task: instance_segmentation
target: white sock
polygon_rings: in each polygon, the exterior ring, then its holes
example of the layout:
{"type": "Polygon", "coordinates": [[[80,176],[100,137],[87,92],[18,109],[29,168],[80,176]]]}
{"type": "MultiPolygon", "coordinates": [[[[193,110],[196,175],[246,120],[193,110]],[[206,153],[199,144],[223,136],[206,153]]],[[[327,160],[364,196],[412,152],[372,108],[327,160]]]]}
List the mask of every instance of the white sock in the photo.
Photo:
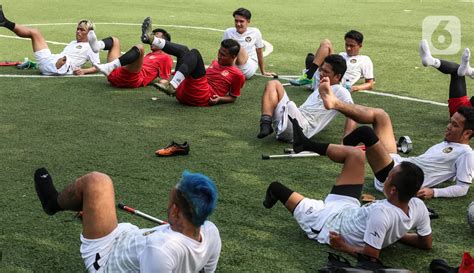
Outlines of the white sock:
{"type": "Polygon", "coordinates": [[[180,71],[176,71],[174,76],[170,83],[175,89],[180,85],[185,78],[185,77],[180,71]]]}
{"type": "Polygon", "coordinates": [[[119,59],[115,59],[114,61],[104,64],[93,64],[93,66],[97,68],[100,72],[106,76],[109,76],[111,72],[117,68],[122,66],[119,59]]]}
{"type": "Polygon", "coordinates": [[[103,41],[101,40],[98,41],[94,31],[92,30],[91,29],[88,33],[88,40],[92,50],[95,53],[97,53],[101,50],[105,48],[105,45],[103,41]]]}
{"type": "Polygon", "coordinates": [[[457,73],[459,76],[468,76],[472,78],[474,78],[474,70],[471,66],[470,68],[470,50],[467,48],[466,48],[463,53],[462,57],[461,58],[461,62],[459,67],[457,73]]]}
{"type": "Polygon", "coordinates": [[[423,66],[432,66],[436,68],[439,68],[441,64],[440,60],[432,57],[431,53],[430,52],[428,44],[426,40],[422,40],[420,43],[419,48],[419,52],[423,66]]]}
{"type": "Polygon", "coordinates": [[[159,49],[163,49],[165,45],[166,41],[165,39],[159,38],[158,38],[154,36],[154,38],[152,42],[152,44],[159,48],[159,49]]]}

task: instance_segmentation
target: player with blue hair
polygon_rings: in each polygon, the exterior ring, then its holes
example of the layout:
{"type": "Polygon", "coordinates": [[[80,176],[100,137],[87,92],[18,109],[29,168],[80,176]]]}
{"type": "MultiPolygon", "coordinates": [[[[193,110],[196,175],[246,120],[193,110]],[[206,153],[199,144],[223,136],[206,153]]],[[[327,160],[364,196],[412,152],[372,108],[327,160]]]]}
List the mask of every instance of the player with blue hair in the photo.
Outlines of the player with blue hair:
{"type": "Polygon", "coordinates": [[[170,190],[168,205],[168,224],[161,225],[150,229],[140,229],[136,226],[129,223],[118,223],[115,207],[115,197],[113,184],[111,178],[105,174],[97,172],[91,172],[77,179],[59,193],[53,184],[51,176],[45,168],[41,168],[35,171],[34,179],[36,190],[44,211],[50,216],[62,210],[82,211],[81,254],[88,272],[215,272],[220,254],[221,244],[219,232],[216,226],[211,222],[206,220],[216,207],[217,201],[217,190],[213,181],[203,174],[184,171],[181,180],[170,190]]]}

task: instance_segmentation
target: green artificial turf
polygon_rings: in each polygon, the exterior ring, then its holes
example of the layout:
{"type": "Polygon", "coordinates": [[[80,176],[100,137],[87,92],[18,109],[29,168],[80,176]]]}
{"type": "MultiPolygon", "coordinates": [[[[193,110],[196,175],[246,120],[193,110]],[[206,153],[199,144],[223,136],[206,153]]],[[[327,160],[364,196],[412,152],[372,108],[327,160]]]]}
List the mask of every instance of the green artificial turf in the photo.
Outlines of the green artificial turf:
{"type": "MultiPolygon", "coordinates": [[[[149,87],[138,89],[117,89],[108,85],[105,77],[32,78],[0,77],[0,190],[0,272],[82,272],[84,267],[79,253],[81,222],[71,221],[74,213],[62,213],[50,218],[43,213],[33,187],[33,171],[45,165],[60,189],[79,176],[94,170],[109,174],[114,181],[117,199],[165,220],[168,193],[185,169],[206,174],[216,182],[219,192],[218,208],[210,218],[219,228],[223,244],[218,270],[222,272],[252,271],[257,272],[294,272],[315,271],[324,265],[329,247],[308,240],[287,211],[279,203],[271,210],[263,209],[262,202],[266,188],[270,182],[277,180],[308,197],[322,199],[329,191],[342,167],[325,158],[262,161],[260,155],[281,153],[289,145],[275,140],[273,136],[257,140],[261,95],[267,79],[258,76],[247,82],[240,98],[233,104],[199,108],[185,106],[149,87]],[[170,140],[190,142],[191,152],[187,157],[156,158],[153,151],[169,144],[170,140]]],[[[423,18],[433,15],[455,15],[461,20],[462,46],[474,48],[474,3],[455,1],[266,1],[88,1],[75,2],[36,0],[3,0],[2,5],[8,19],[23,24],[70,23],[38,26],[48,41],[67,43],[74,38],[75,23],[84,17],[95,21],[98,37],[113,35],[121,39],[122,51],[139,42],[140,22],[147,16],[152,16],[156,26],[162,26],[170,32],[174,41],[200,49],[207,64],[216,56],[222,31],[188,28],[203,27],[221,30],[233,25],[232,11],[243,5],[253,12],[252,25],[260,28],[265,40],[273,45],[274,51],[265,59],[268,70],[284,75],[298,75],[301,71],[306,53],[314,51],[321,39],[330,38],[337,51],[343,51],[343,34],[350,29],[361,30],[365,36],[362,53],[371,56],[375,69],[377,91],[446,103],[449,78],[433,69],[422,67],[417,53],[423,18]],[[113,25],[109,23],[125,23],[134,25],[113,25]]],[[[431,259],[441,257],[453,265],[459,264],[463,250],[474,252],[473,232],[466,223],[466,209],[473,197],[472,189],[466,197],[430,200],[425,202],[442,216],[432,221],[433,251],[422,251],[397,243],[382,251],[381,259],[387,264],[426,273],[431,259]]],[[[391,115],[396,136],[409,135],[415,143],[412,155],[421,154],[430,146],[441,141],[448,119],[447,107],[356,92],[353,96],[355,103],[383,108],[391,115]]],[[[30,42],[11,38],[14,34],[0,27],[0,61],[34,59],[30,42]]],[[[339,116],[327,128],[312,139],[340,143],[344,118],[339,116]]],[[[298,104],[303,103],[310,92],[289,86],[286,93],[298,104]]],[[[118,211],[119,220],[131,222],[141,227],[151,227],[153,224],[118,211]]],[[[20,71],[11,67],[0,67],[0,75],[38,75],[36,70],[20,71]]],[[[383,198],[372,186],[373,174],[367,166],[365,192],[383,198]]],[[[455,54],[437,57],[459,62],[461,51],[455,54]]],[[[49,44],[53,52],[60,52],[64,46],[49,44]]],[[[468,90],[474,90],[474,81],[467,79],[468,90]]]]}

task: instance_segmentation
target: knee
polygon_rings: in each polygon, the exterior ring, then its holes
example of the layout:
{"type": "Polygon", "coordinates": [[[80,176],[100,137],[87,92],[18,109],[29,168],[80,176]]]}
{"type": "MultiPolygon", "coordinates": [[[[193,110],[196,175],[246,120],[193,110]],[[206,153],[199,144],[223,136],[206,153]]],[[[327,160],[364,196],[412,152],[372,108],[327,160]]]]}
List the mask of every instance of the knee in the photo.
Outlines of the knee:
{"type": "Polygon", "coordinates": [[[144,52],[144,48],[143,44],[138,44],[134,46],[141,52],[139,53],[142,53],[144,52]]]}
{"type": "Polygon", "coordinates": [[[113,45],[115,46],[119,46],[120,44],[120,42],[118,38],[112,36],[111,38],[113,41],[113,45]]]}
{"type": "Polygon", "coordinates": [[[332,44],[330,40],[328,39],[323,39],[320,43],[320,48],[332,48],[332,44]]]}
{"type": "Polygon", "coordinates": [[[30,30],[30,36],[33,38],[39,37],[43,37],[41,32],[40,31],[40,30],[33,28],[31,29],[30,30]]]}
{"type": "Polygon", "coordinates": [[[376,108],[375,110],[374,108],[374,116],[376,121],[379,122],[385,122],[390,121],[390,117],[388,113],[384,110],[380,108],[376,108]]]}
{"type": "Polygon", "coordinates": [[[95,171],[90,173],[89,173],[80,178],[84,183],[84,190],[87,191],[93,190],[96,191],[104,191],[108,189],[113,189],[113,184],[111,178],[107,175],[103,173],[95,171]]]}
{"type": "Polygon", "coordinates": [[[357,148],[354,148],[350,150],[350,154],[349,154],[351,158],[357,162],[362,163],[360,164],[365,164],[365,154],[361,149],[357,148]]]}
{"type": "Polygon", "coordinates": [[[276,80],[271,80],[267,82],[264,91],[264,93],[274,92],[278,93],[280,89],[283,89],[283,87],[280,81],[276,80]]]}

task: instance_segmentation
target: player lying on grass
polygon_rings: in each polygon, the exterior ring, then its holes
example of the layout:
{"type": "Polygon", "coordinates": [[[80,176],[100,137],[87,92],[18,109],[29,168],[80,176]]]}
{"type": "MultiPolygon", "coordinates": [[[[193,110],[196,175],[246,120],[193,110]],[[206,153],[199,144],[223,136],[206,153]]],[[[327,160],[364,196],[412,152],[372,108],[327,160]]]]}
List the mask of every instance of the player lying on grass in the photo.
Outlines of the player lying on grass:
{"type": "MultiPolygon", "coordinates": [[[[162,79],[169,80],[173,63],[172,58],[161,50],[151,44],[151,52],[144,56],[144,48],[142,44],[138,44],[134,46],[124,54],[122,56],[118,38],[114,37],[109,37],[98,41],[94,31],[89,31],[88,35],[89,43],[94,52],[99,52],[99,50],[108,50],[107,64],[93,64],[97,69],[105,75],[112,86],[124,88],[136,88],[146,86],[158,77],[162,79]]],[[[157,28],[152,31],[154,36],[170,41],[171,37],[166,30],[157,28]]]]}
{"type": "MultiPolygon", "coordinates": [[[[355,146],[362,142],[366,147],[366,157],[374,173],[374,185],[377,190],[383,191],[385,179],[390,171],[402,162],[411,162],[420,167],[424,173],[424,181],[421,189],[416,195],[421,198],[428,199],[435,197],[456,197],[466,195],[472,182],[474,170],[474,153],[469,144],[474,132],[474,107],[462,107],[451,117],[445,132],[443,141],[431,147],[422,155],[404,158],[397,154],[397,147],[390,117],[384,110],[377,108],[372,108],[354,104],[349,104],[338,99],[331,90],[328,77],[322,79],[319,91],[326,108],[336,110],[357,122],[363,124],[372,124],[373,128],[363,126],[356,129],[351,133],[344,137],[343,141],[344,145],[355,146]],[[438,185],[455,177],[455,184],[444,188],[432,188],[438,185]]],[[[318,147],[322,144],[311,141],[302,135],[299,142],[293,142],[295,152],[306,151],[320,152],[318,147]]]]}
{"type": "MultiPolygon", "coordinates": [[[[293,137],[292,127],[288,120],[288,115],[297,120],[302,127],[304,134],[310,138],[325,128],[336,115],[338,111],[325,109],[317,88],[312,94],[308,96],[307,100],[299,107],[292,101],[290,101],[282,84],[277,80],[273,80],[266,83],[262,98],[261,107],[260,131],[257,137],[263,138],[271,134],[275,130],[277,139],[283,141],[291,142],[293,137]]],[[[346,61],[340,55],[330,55],[324,58],[324,61],[320,68],[321,76],[328,77],[332,89],[338,98],[347,103],[353,103],[350,92],[340,84],[346,70],[346,61]]],[[[348,134],[356,127],[356,123],[350,119],[347,119],[345,124],[344,135],[348,134]]]]}
{"type": "Polygon", "coordinates": [[[149,229],[141,229],[129,223],[118,223],[115,207],[114,187],[110,176],[97,172],[93,172],[80,177],[60,192],[57,192],[51,177],[45,168],[37,169],[34,176],[35,187],[43,208],[47,214],[52,215],[62,210],[82,211],[81,254],[88,272],[214,272],[219,258],[221,247],[221,242],[218,230],[212,222],[206,220],[215,208],[217,200],[217,191],[213,182],[207,177],[201,174],[184,172],[182,178],[170,191],[168,205],[168,224],[149,229]]]}
{"type": "Polygon", "coordinates": [[[248,80],[254,75],[259,67],[262,75],[271,76],[277,75],[275,73],[266,71],[264,63],[263,50],[264,46],[261,33],[258,28],[249,27],[251,16],[251,12],[247,9],[243,8],[239,8],[233,12],[235,27],[233,27],[226,29],[223,36],[223,40],[228,39],[232,39],[238,41],[241,47],[235,63],[245,76],[248,80]]]}
{"type": "MultiPolygon", "coordinates": [[[[332,161],[343,164],[342,170],[330,192],[324,200],[308,199],[278,182],[274,182],[269,185],[263,205],[267,208],[271,208],[279,200],[293,216],[309,238],[324,244],[329,244],[335,249],[354,255],[360,253],[378,258],[381,250],[399,240],[404,243],[422,249],[432,249],[432,240],[429,213],[423,202],[415,196],[423,181],[423,171],[413,163],[405,162],[398,165],[387,174],[383,189],[386,199],[374,202],[362,207],[359,201],[363,187],[365,171],[365,157],[363,151],[349,146],[330,144],[310,144],[318,147],[319,154],[328,156],[332,161]],[[416,233],[408,232],[414,228],[416,233]]],[[[294,119],[295,144],[300,144],[307,141],[294,119]],[[300,135],[303,139],[299,140],[300,135]]]]}
{"type": "MultiPolygon", "coordinates": [[[[373,64],[369,56],[359,55],[363,40],[363,34],[355,30],[351,30],[345,34],[345,47],[346,51],[339,53],[346,61],[347,65],[347,70],[341,82],[345,88],[353,92],[361,90],[369,90],[373,89],[375,83],[373,69],[373,64]],[[363,84],[355,85],[363,77],[365,81],[363,84]]],[[[305,61],[306,67],[305,73],[298,80],[291,80],[290,83],[297,86],[311,84],[314,90],[318,87],[320,79],[320,74],[318,69],[326,56],[333,54],[333,47],[331,41],[325,38],[321,43],[315,54],[308,53],[305,61]]]]}
{"type": "Polygon", "coordinates": [[[459,107],[466,106],[470,107],[474,105],[474,96],[469,99],[467,96],[467,92],[465,78],[466,75],[474,79],[474,69],[470,67],[469,60],[470,62],[470,50],[466,48],[461,58],[461,64],[439,59],[432,57],[427,40],[421,40],[419,48],[419,52],[423,66],[431,66],[437,68],[440,72],[450,75],[449,96],[448,104],[450,116],[456,113],[459,107]]]}
{"type": "Polygon", "coordinates": [[[218,52],[218,59],[213,61],[206,71],[200,51],[193,49],[189,50],[185,45],[176,44],[153,35],[151,19],[148,17],[143,21],[141,41],[144,43],[150,44],[162,50],[166,53],[177,57],[176,72],[172,80],[168,83],[156,83],[155,87],[169,95],[175,96],[180,103],[193,106],[209,106],[226,103],[233,103],[240,96],[240,92],[245,82],[245,77],[239,69],[233,65],[241,47],[237,41],[230,39],[222,40],[220,48],[218,52]]]}
{"type": "Polygon", "coordinates": [[[14,23],[5,18],[2,8],[0,4],[0,26],[4,27],[10,30],[20,37],[31,39],[33,52],[41,74],[46,75],[67,75],[71,74],[80,75],[93,73],[97,72],[96,68],[92,67],[85,69],[80,68],[88,61],[95,63],[100,63],[99,54],[93,52],[89,45],[87,36],[88,32],[94,28],[92,22],[88,20],[80,20],[76,29],[76,40],[69,43],[60,54],[52,54],[44,38],[39,30],[14,23]]]}

